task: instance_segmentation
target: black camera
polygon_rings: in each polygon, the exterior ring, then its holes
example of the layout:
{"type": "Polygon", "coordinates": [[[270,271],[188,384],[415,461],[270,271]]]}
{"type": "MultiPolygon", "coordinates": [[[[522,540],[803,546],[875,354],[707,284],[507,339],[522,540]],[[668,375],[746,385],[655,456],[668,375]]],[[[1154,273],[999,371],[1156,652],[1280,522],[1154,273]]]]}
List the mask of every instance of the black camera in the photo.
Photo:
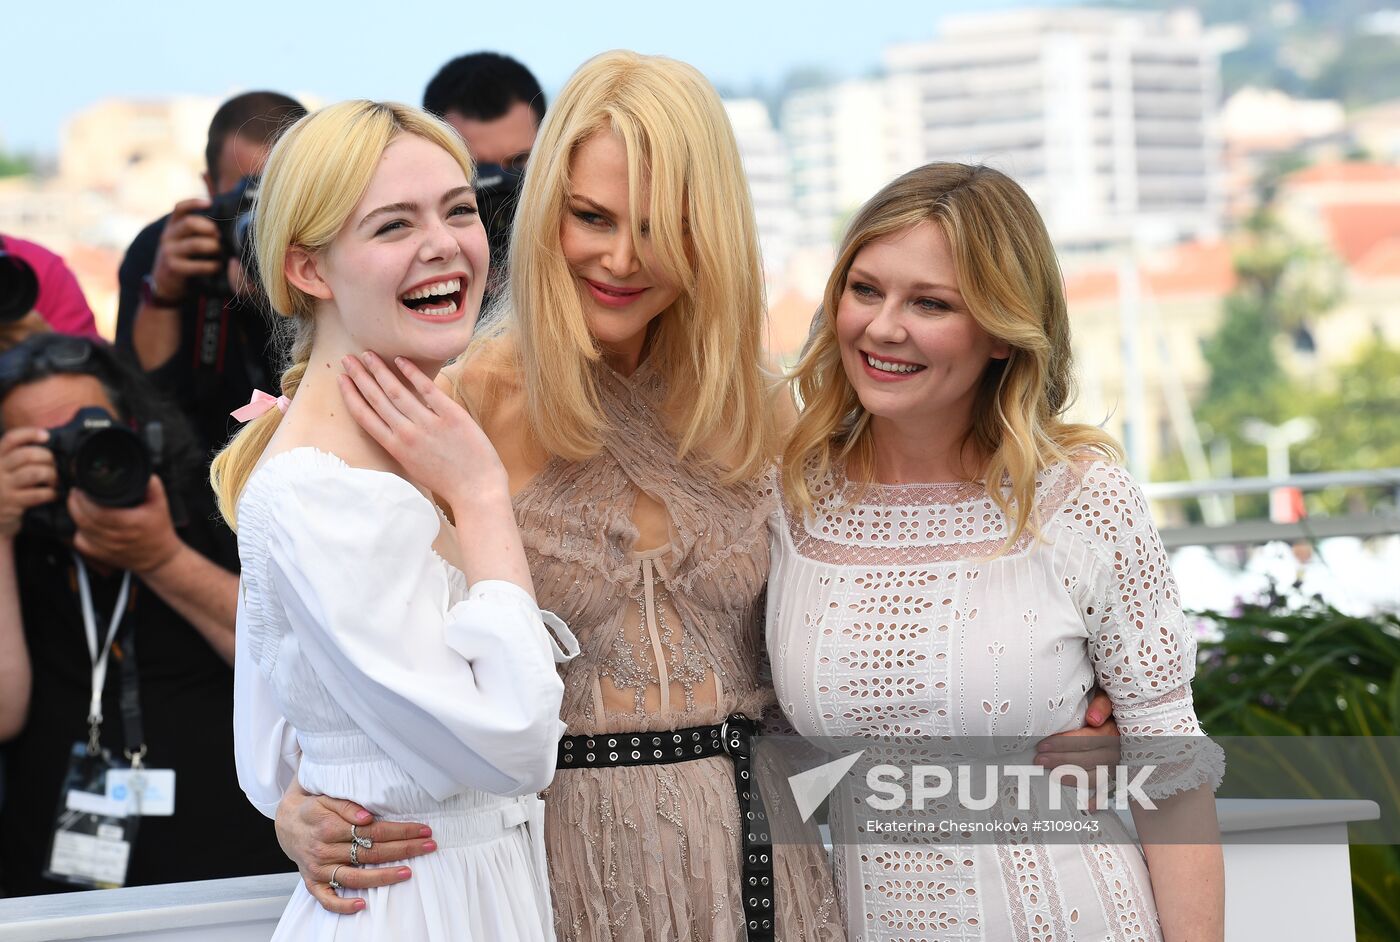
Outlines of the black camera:
{"type": "Polygon", "coordinates": [[[235,257],[242,263],[250,278],[254,278],[253,265],[255,257],[252,250],[253,214],[260,181],[259,175],[243,176],[234,187],[214,198],[209,208],[203,211],[203,215],[215,222],[219,233],[220,248],[218,273],[201,280],[196,287],[200,294],[231,298],[234,292],[227,275],[228,262],[235,257]]]}
{"type": "Polygon", "coordinates": [[[0,324],[12,323],[21,319],[33,310],[39,294],[39,283],[33,268],[23,259],[6,251],[0,246],[0,324]]]}
{"type": "Polygon", "coordinates": [[[71,538],[76,529],[66,507],[67,493],[72,487],[82,491],[97,504],[110,507],[130,507],[140,505],[145,498],[149,481],[162,450],[162,435],[159,423],[148,424],[144,437],[116,420],[103,407],[82,408],[67,424],[49,430],[47,446],[53,453],[58,475],[58,499],[26,511],[23,527],[39,529],[62,540],[71,538]]]}

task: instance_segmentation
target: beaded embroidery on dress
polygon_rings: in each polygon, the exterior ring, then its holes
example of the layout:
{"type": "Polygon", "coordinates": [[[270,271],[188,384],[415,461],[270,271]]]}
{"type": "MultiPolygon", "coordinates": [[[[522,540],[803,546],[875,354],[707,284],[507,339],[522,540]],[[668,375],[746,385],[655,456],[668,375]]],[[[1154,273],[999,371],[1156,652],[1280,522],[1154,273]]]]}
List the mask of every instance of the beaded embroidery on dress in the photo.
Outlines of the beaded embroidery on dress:
{"type": "MultiPolygon", "coordinates": [[[[646,361],[629,378],[599,367],[600,403],[609,425],[601,454],[582,462],[553,459],[515,498],[515,507],[541,606],[553,609],[574,628],[583,653],[563,669],[565,690],[562,713],[570,735],[662,731],[721,722],[734,711],[758,718],[772,703],[771,685],[760,674],[762,594],[768,571],[768,521],[776,501],[771,473],[759,482],[723,483],[692,458],[682,463],[661,419],[666,383],[646,361]],[[660,547],[639,548],[637,516],[648,502],[664,509],[670,539],[660,547]]],[[[739,885],[740,836],[733,763],[726,755],[675,764],[571,770],[562,764],[545,797],[549,864],[559,938],[592,942],[670,942],[678,939],[729,942],[743,938],[739,885]]],[[[842,937],[829,870],[819,849],[796,847],[775,854],[779,937],[788,940],[834,940],[842,937]]]]}
{"type": "MultiPolygon", "coordinates": [[[[1150,741],[1155,734],[1199,735],[1190,694],[1195,649],[1165,556],[1140,490],[1125,471],[1106,462],[1052,465],[1037,476],[1033,528],[998,556],[1010,531],[1007,519],[980,484],[873,485],[858,493],[839,474],[815,483],[820,498],[810,518],[801,521],[782,508],[775,515],[766,637],[779,703],[798,733],[813,736],[1005,737],[1029,747],[1044,736],[1078,727],[1095,684],[1109,692],[1123,739],[1124,763],[1159,765],[1144,791],[1157,798],[1222,778],[1223,754],[1206,738],[1162,761],[1150,741]]],[[[903,835],[886,843],[835,847],[836,880],[852,942],[923,940],[1112,940],[1118,942],[1161,939],[1144,859],[1115,820],[1104,820],[1111,841],[1054,845],[1027,840],[969,846],[930,834],[903,835]]],[[[833,818],[855,813],[833,799],[833,818]]]]}

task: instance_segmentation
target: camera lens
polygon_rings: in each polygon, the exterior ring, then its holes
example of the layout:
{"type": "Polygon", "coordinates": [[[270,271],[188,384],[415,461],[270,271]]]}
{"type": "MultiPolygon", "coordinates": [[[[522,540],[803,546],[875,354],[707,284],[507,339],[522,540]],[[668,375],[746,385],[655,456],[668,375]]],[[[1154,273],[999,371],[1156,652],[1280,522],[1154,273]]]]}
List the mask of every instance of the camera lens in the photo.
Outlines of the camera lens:
{"type": "Polygon", "coordinates": [[[140,504],[144,498],[152,468],[147,451],[139,437],[128,429],[116,426],[94,431],[83,439],[72,459],[72,477],[74,484],[95,502],[104,506],[125,507],[140,504]]]}

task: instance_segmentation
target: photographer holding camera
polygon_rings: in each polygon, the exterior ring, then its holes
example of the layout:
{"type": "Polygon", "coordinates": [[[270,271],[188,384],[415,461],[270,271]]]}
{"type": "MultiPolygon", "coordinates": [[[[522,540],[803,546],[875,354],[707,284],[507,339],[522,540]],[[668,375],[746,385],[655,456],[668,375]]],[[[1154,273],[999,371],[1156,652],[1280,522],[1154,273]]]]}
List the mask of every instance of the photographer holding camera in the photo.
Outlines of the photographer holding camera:
{"type": "Polygon", "coordinates": [[[236,550],[231,532],[214,521],[213,499],[198,469],[202,459],[181,417],[163,402],[149,382],[100,342],[46,333],[0,355],[0,708],[0,737],[6,778],[0,832],[6,835],[2,880],[8,895],[27,895],[98,886],[150,884],[286,870],[270,825],[241,799],[232,761],[232,663],[237,599],[236,550]],[[177,803],[177,794],[199,796],[177,803]]]}
{"type": "Polygon", "coordinates": [[[224,103],[213,117],[208,134],[205,181],[210,198],[181,200],[169,215],[148,226],[133,240],[119,271],[120,292],[116,346],[134,357],[156,384],[186,412],[207,462],[210,451],[223,445],[231,430],[229,412],[247,403],[253,388],[275,390],[281,367],[261,300],[241,290],[245,232],[257,177],[278,134],[306,112],[300,104],[283,94],[263,91],[241,94],[224,103]]]}

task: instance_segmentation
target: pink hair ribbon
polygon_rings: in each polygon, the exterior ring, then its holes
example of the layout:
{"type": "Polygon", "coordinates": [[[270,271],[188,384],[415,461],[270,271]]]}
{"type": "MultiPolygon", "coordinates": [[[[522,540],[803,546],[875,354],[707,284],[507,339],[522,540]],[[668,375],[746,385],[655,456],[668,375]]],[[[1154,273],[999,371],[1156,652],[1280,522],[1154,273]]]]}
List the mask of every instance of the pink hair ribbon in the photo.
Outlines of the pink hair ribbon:
{"type": "Polygon", "coordinates": [[[274,407],[278,408],[284,415],[291,401],[285,396],[279,396],[275,397],[261,390],[254,389],[250,397],[249,403],[231,412],[230,415],[239,422],[248,422],[261,416],[274,407]]]}

